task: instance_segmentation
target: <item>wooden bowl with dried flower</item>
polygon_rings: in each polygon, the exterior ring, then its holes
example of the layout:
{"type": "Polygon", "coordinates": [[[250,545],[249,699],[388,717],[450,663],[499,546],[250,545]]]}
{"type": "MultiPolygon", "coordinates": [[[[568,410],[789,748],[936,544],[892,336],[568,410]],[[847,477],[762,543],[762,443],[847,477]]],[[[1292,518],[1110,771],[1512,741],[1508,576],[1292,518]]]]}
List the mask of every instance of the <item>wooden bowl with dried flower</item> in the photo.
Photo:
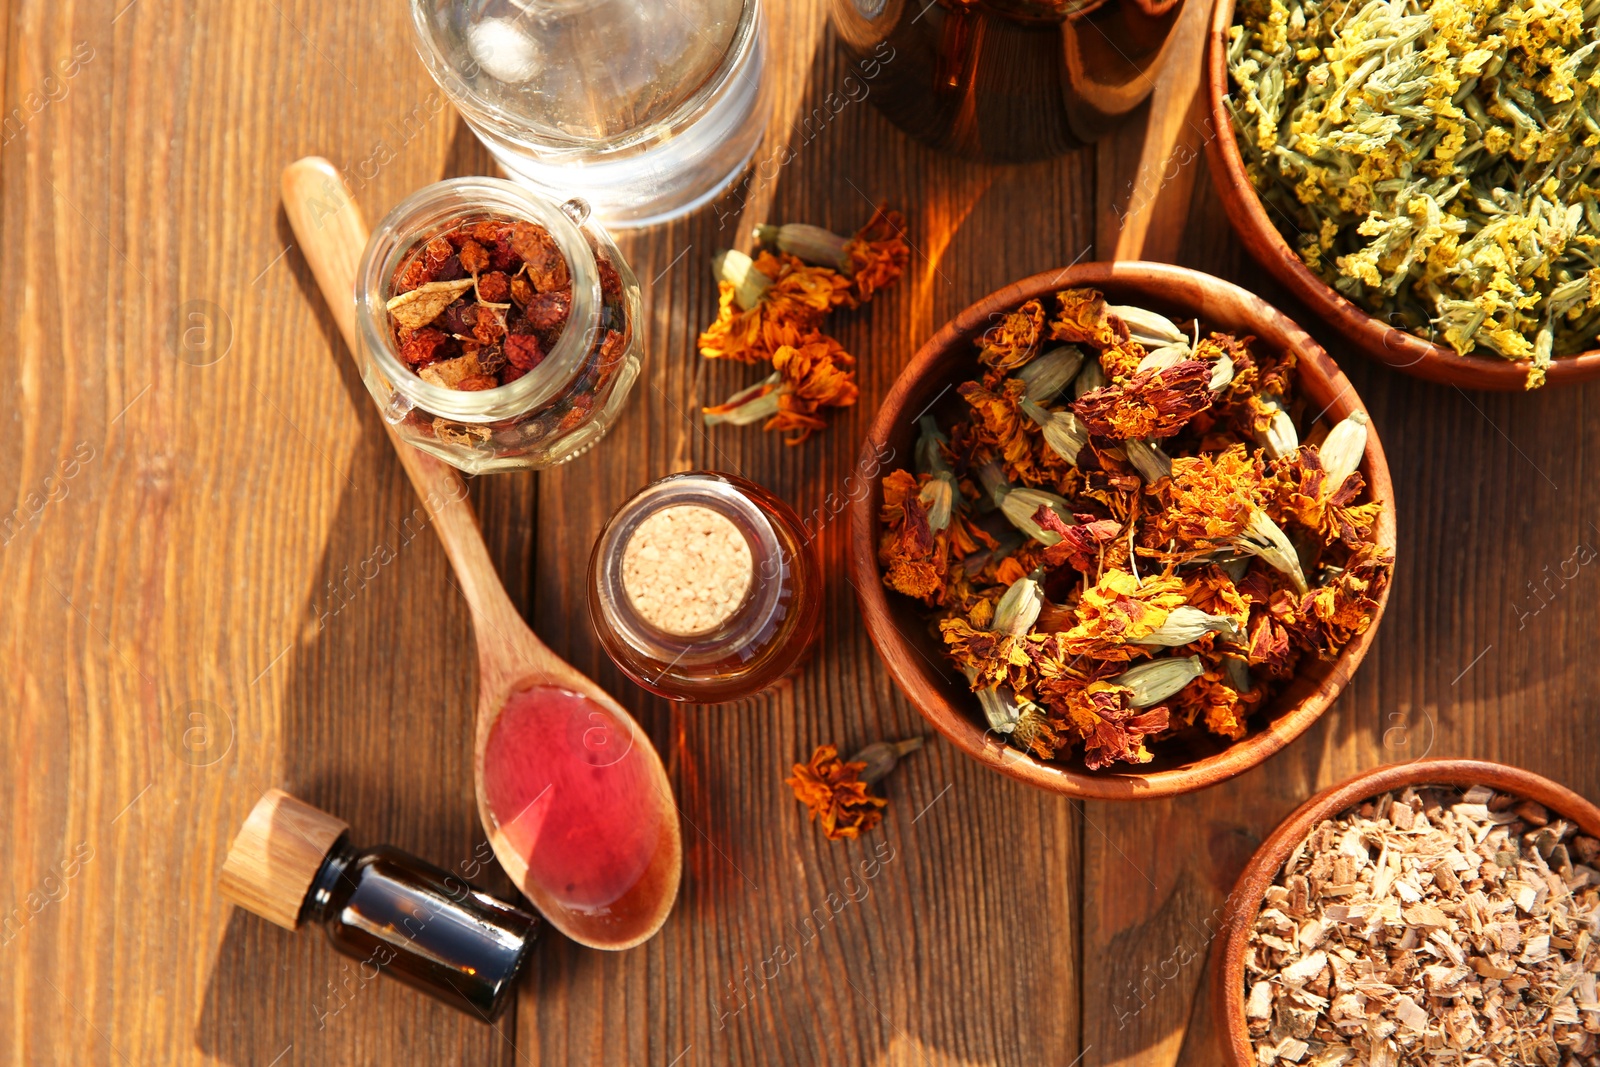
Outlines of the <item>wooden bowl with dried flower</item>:
{"type": "MultiPolygon", "coordinates": [[[[1500,899],[1526,889],[1526,903],[1549,899],[1526,880],[1528,865],[1577,874],[1579,883],[1592,878],[1600,841],[1600,807],[1561,785],[1523,769],[1486,761],[1435,758],[1375,768],[1316,794],[1282,822],[1253,855],[1230,893],[1212,956],[1213,1008],[1226,1062],[1241,1067],[1258,1065],[1257,1041],[1273,1041],[1272,1033],[1252,1035],[1247,1012],[1253,1012],[1260,1030],[1270,1028],[1269,1001],[1317,980],[1315,954],[1328,946],[1325,922],[1335,930],[1386,903],[1399,910],[1382,919],[1386,931],[1368,939],[1360,929],[1342,940],[1363,952],[1402,948],[1406,929],[1417,929],[1419,941],[1443,936],[1464,957],[1459,967],[1441,948],[1410,970],[1420,988],[1425,981],[1442,992],[1444,982],[1497,986],[1525,946],[1502,946],[1482,928],[1456,931],[1455,907],[1438,905],[1469,891],[1479,895],[1475,913],[1458,924],[1465,927],[1503,910],[1517,919],[1532,920],[1533,912],[1500,899]],[[1276,983],[1248,973],[1253,931],[1266,908],[1274,908],[1308,934],[1281,939],[1294,957],[1276,983]],[[1502,847],[1516,850],[1505,868],[1479,855],[1436,855],[1442,844],[1423,837],[1436,828],[1453,840],[1460,840],[1460,826],[1445,823],[1505,827],[1510,837],[1533,832],[1535,851],[1522,841],[1502,847]],[[1332,825],[1326,833],[1343,853],[1352,828],[1367,847],[1320,862],[1312,835],[1329,819],[1363,826],[1332,825]],[[1425,791],[1431,787],[1469,804],[1479,799],[1464,794],[1475,786],[1495,792],[1480,809],[1438,805],[1430,816],[1425,791]],[[1557,822],[1565,822],[1575,836],[1555,852],[1557,822]],[[1423,794],[1409,804],[1398,804],[1410,788],[1423,794]],[[1387,811],[1369,802],[1389,794],[1387,811]],[[1546,829],[1551,841],[1538,841],[1546,829]]],[[[1361,1015],[1378,1023],[1399,1013],[1396,1033],[1418,1043],[1447,1029],[1453,1040],[1470,1037],[1483,1020],[1456,1016],[1428,1023],[1419,1012],[1433,1000],[1421,990],[1388,986],[1399,970],[1374,959],[1380,975],[1363,987],[1361,1015]]],[[[1325,1052],[1330,1062],[1379,1063],[1382,1053],[1340,1048],[1341,1033],[1325,1052]]],[[[1316,1025],[1325,1027],[1344,1012],[1334,989],[1314,993],[1330,1006],[1316,1025]]],[[[1438,999],[1438,1004],[1484,1004],[1463,987],[1458,996],[1438,999]]],[[[1540,990],[1507,990],[1513,1002],[1538,1003],[1540,990]]],[[[1591,1033],[1589,1052],[1567,1062],[1593,1062],[1600,1049],[1591,1033]]],[[[1530,976],[1567,984],[1552,965],[1550,974],[1530,976]]],[[[1367,1039],[1364,1026],[1351,1025],[1349,1037],[1367,1039]]],[[[1528,1048],[1526,1062],[1541,1062],[1528,1048]]]]}
{"type": "MultiPolygon", "coordinates": [[[[1239,286],[1193,270],[1157,263],[1083,264],[1037,275],[995,292],[962,312],[927,342],[903,370],[878,409],[855,473],[867,483],[851,502],[850,568],[868,632],[901,690],[931,724],[967,754],[995,770],[1044,789],[1071,796],[1116,799],[1152,798],[1198,790],[1239,774],[1267,759],[1305,731],[1331,704],[1373,643],[1390,584],[1374,585],[1367,626],[1327,657],[1307,655],[1248,714],[1231,724],[1232,738],[1203,730],[1165,731],[1137,756],[1148,762],[1116,762],[1089,770],[1088,749],[1047,759],[1014,746],[990,727],[994,716],[945,654],[945,645],[923,602],[887,589],[880,568],[885,476],[899,467],[909,468],[931,413],[947,429],[968,407],[957,387],[984,372],[974,341],[995,336],[994,326],[1031,300],[1059,300],[1062,290],[1096,290],[1109,305],[1132,305],[1157,315],[1250,339],[1249,349],[1276,360],[1291,354],[1298,360],[1296,395],[1307,428],[1364,420],[1362,400],[1325,351],[1286,316],[1239,286]]],[[[1392,483],[1377,433],[1368,431],[1363,448],[1345,458],[1359,472],[1378,515],[1368,526],[1369,550],[1391,559],[1396,541],[1392,483]]],[[[1161,575],[1162,565],[1130,561],[1139,583],[1161,575]]],[[[1108,568],[1102,555],[1098,578],[1085,571],[1089,585],[1106,578],[1108,568]]],[[[1145,654],[1129,645],[1125,661],[1145,654]]],[[[1123,708],[1150,706],[1129,697],[1123,708]]],[[[1090,464],[1102,461],[1098,444],[1090,464]]]]}
{"type": "MultiPolygon", "coordinates": [[[[1226,213],[1249,253],[1315,314],[1337,330],[1362,353],[1397,370],[1425,380],[1479,390],[1520,391],[1528,387],[1528,362],[1505,359],[1482,347],[1465,355],[1384,320],[1346,298],[1312,270],[1286,241],[1246,171],[1229,106],[1230,83],[1228,37],[1235,20],[1236,0],[1217,0],[1209,35],[1206,73],[1211,125],[1206,145],[1207,161],[1226,213]]],[[[1573,384],[1600,376],[1600,349],[1555,357],[1544,372],[1545,385],[1573,384]]],[[[1293,42],[1283,49],[1293,51],[1293,42]]]]}

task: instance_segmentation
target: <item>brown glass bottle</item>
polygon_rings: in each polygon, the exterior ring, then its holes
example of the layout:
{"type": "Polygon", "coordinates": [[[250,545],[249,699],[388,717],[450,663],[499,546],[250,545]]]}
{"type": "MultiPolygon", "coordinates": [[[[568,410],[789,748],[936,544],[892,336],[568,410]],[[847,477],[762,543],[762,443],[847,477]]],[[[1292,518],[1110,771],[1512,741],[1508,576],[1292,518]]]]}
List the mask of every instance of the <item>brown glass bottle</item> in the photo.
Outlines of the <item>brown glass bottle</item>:
{"type": "Polygon", "coordinates": [[[619,668],[641,687],[669,699],[707,703],[734,701],[764,689],[801,667],[819,631],[823,577],[810,539],[797,514],[784,501],[744,478],[713,471],[695,471],[667,476],[645,487],[613,514],[597,541],[590,561],[588,599],[590,616],[603,647],[619,668]],[[707,629],[685,632],[661,625],[644,611],[629,592],[624,574],[630,540],[652,516],[680,509],[710,510],[722,519],[747,548],[748,583],[744,595],[707,629]]]}
{"type": "MultiPolygon", "coordinates": [[[[832,0],[833,21],[843,45],[855,61],[855,72],[845,80],[844,93],[852,99],[867,99],[899,127],[928,145],[965,157],[990,162],[1024,162],[1051,157],[1100,139],[1148,96],[1163,67],[1168,37],[1177,19],[1180,0],[832,0]]],[[[812,120],[809,115],[801,123],[809,138],[812,120]]]]}
{"type": "Polygon", "coordinates": [[[489,1022],[504,1009],[534,940],[539,920],[535,915],[483,893],[448,872],[393,847],[359,848],[350,843],[345,823],[278,790],[271,790],[259,801],[230,849],[221,880],[224,895],[248,910],[292,930],[309,921],[321,924],[334,947],[376,973],[386,974],[489,1022]]]}

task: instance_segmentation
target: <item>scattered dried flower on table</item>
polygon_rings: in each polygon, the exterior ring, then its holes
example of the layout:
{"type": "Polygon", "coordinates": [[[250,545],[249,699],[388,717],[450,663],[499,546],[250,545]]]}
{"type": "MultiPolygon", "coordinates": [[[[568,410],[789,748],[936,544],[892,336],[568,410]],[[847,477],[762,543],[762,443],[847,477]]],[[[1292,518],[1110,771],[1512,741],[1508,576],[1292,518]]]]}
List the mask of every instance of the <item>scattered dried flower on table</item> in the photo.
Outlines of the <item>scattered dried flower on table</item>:
{"type": "Polygon", "coordinates": [[[892,770],[900,758],[923,745],[922,737],[914,737],[898,742],[879,742],[869,745],[848,761],[840,759],[835,745],[820,745],[807,763],[793,765],[791,777],[785,779],[799,801],[807,807],[813,821],[819,821],[826,837],[832,840],[853,839],[875,827],[881,819],[888,800],[872,794],[869,787],[892,770]]]}
{"type": "Polygon", "coordinates": [[[1536,803],[1478,786],[1462,791],[1434,787],[1381,795],[1318,825],[1291,855],[1269,889],[1251,931],[1245,957],[1245,1019],[1259,1064],[1396,1067],[1402,1064],[1502,1065],[1563,1067],[1600,1062],[1600,871],[1595,868],[1600,845],[1536,803]]]}
{"type": "Polygon", "coordinates": [[[1094,290],[1067,290],[1050,301],[1028,301],[975,340],[980,377],[957,387],[961,416],[943,433],[932,415],[923,415],[914,471],[896,470],[884,476],[879,555],[884,584],[930,608],[947,654],[966,675],[990,730],[1044,760],[1078,755],[1090,769],[1152,760],[1153,746],[1187,732],[1242,738],[1252,717],[1306,657],[1330,657],[1373,624],[1393,563],[1374,543],[1380,513],[1359,470],[1368,435],[1366,415],[1358,412],[1329,429],[1321,444],[1299,444],[1293,353],[1271,355],[1241,339],[1135,307],[1110,305],[1094,290]],[[1264,444],[1261,428],[1282,418],[1273,436],[1283,452],[1264,444]]]}
{"type": "Polygon", "coordinates": [[[767,431],[791,433],[785,443],[798,444],[826,425],[818,409],[854,405],[858,394],[854,381],[854,358],[818,328],[836,307],[856,308],[901,276],[910,254],[903,237],[904,223],[898,213],[879,209],[855,237],[845,238],[808,224],[755,227],[756,240],[766,247],[753,258],[733,249],[719,254],[713,263],[719,286],[719,312],[716,321],[699,336],[699,349],[706,358],[773,364],[774,374],[719,404],[703,409],[708,424],[746,425],[760,420],[767,431]]]}
{"type": "Polygon", "coordinates": [[[1465,354],[1486,351],[1526,366],[1528,388],[1541,384],[1552,359],[1594,348],[1600,324],[1600,207],[1596,200],[1600,95],[1600,10],[1569,0],[1442,0],[1420,5],[1394,0],[1351,5],[1338,0],[1242,0],[1228,46],[1233,125],[1247,172],[1275,222],[1309,267],[1349,299],[1396,326],[1465,354]]]}

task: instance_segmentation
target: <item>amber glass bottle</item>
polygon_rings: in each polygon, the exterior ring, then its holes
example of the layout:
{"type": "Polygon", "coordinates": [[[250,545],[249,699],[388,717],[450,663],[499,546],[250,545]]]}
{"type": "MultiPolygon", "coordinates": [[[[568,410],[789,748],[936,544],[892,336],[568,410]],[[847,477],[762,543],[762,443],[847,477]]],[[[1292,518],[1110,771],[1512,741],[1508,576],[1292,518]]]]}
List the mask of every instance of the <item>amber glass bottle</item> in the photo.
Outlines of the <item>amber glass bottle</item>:
{"type": "Polygon", "coordinates": [[[823,579],[810,537],[795,512],[784,501],[746,479],[710,470],[670,475],[647,486],[618,509],[601,533],[591,557],[588,596],[590,616],[604,649],[621,670],[643,688],[670,699],[706,703],[730,702],[765,689],[801,666],[819,631],[823,579]],[[707,586],[728,592],[721,601],[706,600],[707,586]]]}
{"type": "Polygon", "coordinates": [[[360,850],[349,842],[346,823],[281,791],[272,789],[259,801],[236,838],[223,867],[221,886],[224,895],[240,906],[292,931],[308,920],[322,925],[336,950],[488,1022],[503,1010],[537,933],[538,917],[479,891],[448,872],[388,845],[360,850]]]}

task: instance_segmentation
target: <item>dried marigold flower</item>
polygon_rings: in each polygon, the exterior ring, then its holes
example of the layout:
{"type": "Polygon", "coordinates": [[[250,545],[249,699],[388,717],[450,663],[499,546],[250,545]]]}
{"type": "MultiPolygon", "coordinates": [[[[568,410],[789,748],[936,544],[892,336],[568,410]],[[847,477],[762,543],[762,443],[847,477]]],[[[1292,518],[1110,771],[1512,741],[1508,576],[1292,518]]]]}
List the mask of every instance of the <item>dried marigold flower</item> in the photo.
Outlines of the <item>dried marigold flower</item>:
{"type": "Polygon", "coordinates": [[[1122,384],[1114,384],[1086,395],[1075,402],[1072,408],[1093,434],[1119,440],[1174,436],[1191,418],[1211,405],[1212,399],[1209,388],[1210,368],[1199,361],[1186,360],[1171,367],[1138,372],[1122,384]]]}
{"type": "Polygon", "coordinates": [[[890,588],[931,605],[942,603],[945,593],[946,560],[942,545],[931,525],[929,515],[920,498],[921,489],[915,476],[899,469],[883,479],[884,502],[881,511],[884,530],[879,546],[879,560],[883,570],[883,582],[890,588]]]}
{"type": "Polygon", "coordinates": [[[1118,659],[1133,655],[1137,650],[1123,651],[1122,646],[1139,643],[1157,630],[1174,610],[1185,603],[1184,582],[1175,576],[1154,577],[1141,581],[1130,572],[1111,569],[1101,576],[1098,582],[1084,590],[1076,610],[1078,624],[1061,636],[1069,651],[1075,654],[1088,654],[1107,659],[1118,659]]]}
{"type": "Polygon", "coordinates": [[[849,262],[846,272],[851,276],[856,302],[863,303],[870,301],[876,292],[893,284],[903,273],[909,263],[910,251],[905,236],[904,217],[898,212],[879,207],[847,245],[846,252],[849,262]]]}
{"type": "Polygon", "coordinates": [[[1084,747],[1084,763],[1089,770],[1101,769],[1119,762],[1135,764],[1148,763],[1153,757],[1144,742],[1148,736],[1164,732],[1169,726],[1169,712],[1163,707],[1142,713],[1130,703],[1130,689],[1104,680],[1058,692],[1049,706],[1061,714],[1065,722],[1078,736],[1084,747]]]}
{"type": "Polygon", "coordinates": [[[1110,347],[1128,339],[1127,327],[1118,319],[1108,313],[1104,298],[1098,291],[1091,289],[1069,289],[1057,293],[1058,315],[1050,324],[1050,337],[1058,341],[1091,343],[1100,348],[1110,347]]]}
{"type": "Polygon", "coordinates": [[[1104,546],[1119,540],[1123,527],[1118,521],[1107,519],[1096,519],[1091,515],[1077,515],[1077,525],[1068,525],[1048,508],[1041,508],[1034,514],[1034,521],[1043,528],[1057,534],[1060,540],[1045,549],[1042,557],[1045,565],[1052,568],[1066,566],[1087,573],[1094,572],[1100,564],[1104,546]]]}
{"type": "Polygon", "coordinates": [[[855,307],[870,300],[878,290],[888,287],[902,274],[909,261],[909,248],[904,238],[904,219],[899,213],[879,207],[868,222],[852,238],[845,238],[815,225],[791,223],[780,226],[758,225],[753,232],[757,242],[798,258],[809,264],[830,268],[851,279],[848,306],[855,307]]]}
{"type": "Polygon", "coordinates": [[[1045,311],[1039,300],[1030,300],[1014,311],[1008,313],[994,326],[985,331],[980,338],[979,361],[1001,373],[1009,372],[1024,365],[1038,354],[1038,345],[1045,326],[1045,311]]]}
{"type": "Polygon", "coordinates": [[[820,821],[825,836],[831,840],[853,839],[875,827],[881,819],[888,801],[869,792],[868,784],[859,777],[866,766],[866,762],[845,762],[839,758],[836,747],[832,744],[819,746],[806,764],[793,764],[791,776],[785,779],[799,801],[806,806],[813,821],[820,821]]]}
{"type": "Polygon", "coordinates": [[[782,345],[773,355],[774,374],[764,381],[739,393],[723,404],[702,409],[707,425],[722,423],[745,425],[765,419],[764,430],[796,433],[786,440],[785,444],[798,445],[827,423],[815,414],[820,407],[840,407],[855,404],[859,394],[854,381],[853,360],[833,339],[820,334],[798,346],[782,345]]]}

